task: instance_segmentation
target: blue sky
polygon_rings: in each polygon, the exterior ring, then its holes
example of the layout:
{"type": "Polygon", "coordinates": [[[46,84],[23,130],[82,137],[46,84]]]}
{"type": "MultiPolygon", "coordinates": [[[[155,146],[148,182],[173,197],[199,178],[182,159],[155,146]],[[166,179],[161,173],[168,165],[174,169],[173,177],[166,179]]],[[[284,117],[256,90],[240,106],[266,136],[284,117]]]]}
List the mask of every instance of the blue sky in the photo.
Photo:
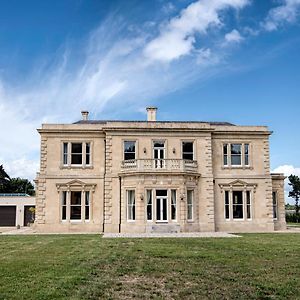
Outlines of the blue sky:
{"type": "Polygon", "coordinates": [[[159,106],[159,120],[203,120],[226,121],[243,125],[268,125],[274,133],[271,138],[271,170],[300,174],[300,142],[297,138],[300,108],[300,0],[201,0],[197,1],[185,0],[166,1],[162,0],[142,1],[138,0],[118,1],[74,0],[40,1],[15,1],[0,1],[0,120],[2,143],[0,150],[0,161],[11,175],[34,178],[39,162],[39,137],[35,130],[44,122],[72,122],[78,120],[82,109],[88,109],[93,118],[108,119],[145,119],[144,108],[149,104],[159,106]]]}

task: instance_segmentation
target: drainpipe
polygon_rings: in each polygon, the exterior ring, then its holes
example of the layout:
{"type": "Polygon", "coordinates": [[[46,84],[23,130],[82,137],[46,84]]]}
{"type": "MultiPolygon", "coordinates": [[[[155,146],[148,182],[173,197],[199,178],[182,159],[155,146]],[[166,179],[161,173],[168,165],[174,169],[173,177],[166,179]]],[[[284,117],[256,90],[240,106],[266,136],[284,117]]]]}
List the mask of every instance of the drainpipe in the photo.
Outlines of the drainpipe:
{"type": "Polygon", "coordinates": [[[102,229],[104,234],[104,230],[105,224],[104,226],[105,220],[105,186],[106,170],[106,139],[104,139],[104,169],[103,186],[103,229],[102,229]]]}
{"type": "Polygon", "coordinates": [[[121,176],[119,176],[119,233],[121,233],[121,186],[122,180],[121,176]]]}

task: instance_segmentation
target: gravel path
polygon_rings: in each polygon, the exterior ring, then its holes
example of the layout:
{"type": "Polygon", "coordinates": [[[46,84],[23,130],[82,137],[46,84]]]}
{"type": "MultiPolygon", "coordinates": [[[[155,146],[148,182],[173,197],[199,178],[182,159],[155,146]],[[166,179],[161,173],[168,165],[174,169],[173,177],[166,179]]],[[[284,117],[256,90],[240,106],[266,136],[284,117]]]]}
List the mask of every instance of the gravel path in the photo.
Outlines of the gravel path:
{"type": "Polygon", "coordinates": [[[227,232],[195,232],[191,233],[136,233],[105,233],[102,238],[205,238],[209,237],[220,238],[228,238],[239,237],[238,235],[226,233],[227,232]]]}

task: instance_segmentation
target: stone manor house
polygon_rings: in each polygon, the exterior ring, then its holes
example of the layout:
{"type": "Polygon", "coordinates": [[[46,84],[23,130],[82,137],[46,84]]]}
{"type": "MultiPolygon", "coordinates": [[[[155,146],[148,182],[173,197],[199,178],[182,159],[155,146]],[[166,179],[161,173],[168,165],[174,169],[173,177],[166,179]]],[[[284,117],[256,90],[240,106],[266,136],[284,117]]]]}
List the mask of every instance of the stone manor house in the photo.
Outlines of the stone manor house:
{"type": "Polygon", "coordinates": [[[124,232],[122,233],[214,231],[243,232],[258,231],[273,231],[285,228],[284,189],[284,174],[270,174],[269,137],[271,133],[266,126],[238,126],[224,122],[200,122],[156,121],[156,107],[147,107],[148,121],[119,121],[89,120],[87,111],[82,111],[82,120],[72,124],[44,124],[38,131],[41,136],[41,165],[36,180],[36,216],[35,227],[43,232],[124,232]]]}

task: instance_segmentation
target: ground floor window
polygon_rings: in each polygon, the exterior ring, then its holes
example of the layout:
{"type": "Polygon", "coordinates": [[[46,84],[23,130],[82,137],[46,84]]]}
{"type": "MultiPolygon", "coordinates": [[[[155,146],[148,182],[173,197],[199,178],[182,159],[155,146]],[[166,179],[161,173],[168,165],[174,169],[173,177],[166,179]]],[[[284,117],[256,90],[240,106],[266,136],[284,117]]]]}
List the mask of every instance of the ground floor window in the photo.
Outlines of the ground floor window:
{"type": "Polygon", "coordinates": [[[68,220],[72,221],[89,220],[90,218],[90,192],[88,191],[63,191],[61,194],[61,220],[64,221],[68,220]]]}
{"type": "Polygon", "coordinates": [[[193,190],[187,190],[187,220],[191,221],[192,219],[193,221],[193,190]]]}
{"type": "Polygon", "coordinates": [[[176,190],[171,190],[171,218],[172,220],[176,220],[176,203],[177,205],[176,200],[176,190]]]}
{"type": "Polygon", "coordinates": [[[135,206],[135,191],[133,190],[127,190],[127,219],[130,221],[134,221],[136,217],[135,206]]]}
{"type": "Polygon", "coordinates": [[[153,219],[152,214],[153,201],[152,198],[152,190],[147,190],[147,209],[146,207],[147,220],[150,221],[153,219]]]}
{"type": "Polygon", "coordinates": [[[274,191],[272,193],[273,210],[273,218],[276,219],[277,219],[278,211],[277,197],[277,193],[278,192],[274,191]]]}
{"type": "Polygon", "coordinates": [[[251,195],[251,191],[246,191],[234,190],[232,191],[225,191],[224,208],[224,213],[225,219],[229,220],[230,219],[245,219],[245,215],[247,219],[252,219],[252,211],[251,206],[252,208],[251,195]]]}

